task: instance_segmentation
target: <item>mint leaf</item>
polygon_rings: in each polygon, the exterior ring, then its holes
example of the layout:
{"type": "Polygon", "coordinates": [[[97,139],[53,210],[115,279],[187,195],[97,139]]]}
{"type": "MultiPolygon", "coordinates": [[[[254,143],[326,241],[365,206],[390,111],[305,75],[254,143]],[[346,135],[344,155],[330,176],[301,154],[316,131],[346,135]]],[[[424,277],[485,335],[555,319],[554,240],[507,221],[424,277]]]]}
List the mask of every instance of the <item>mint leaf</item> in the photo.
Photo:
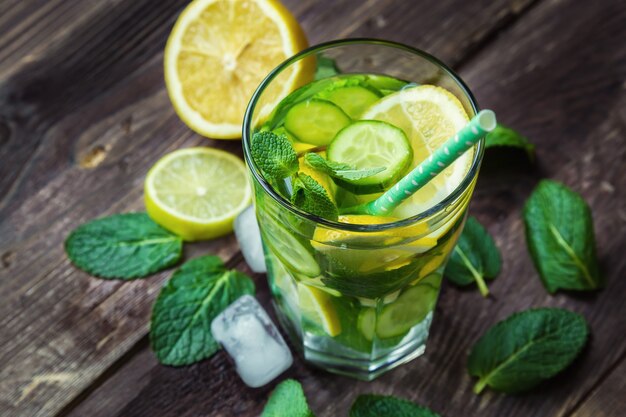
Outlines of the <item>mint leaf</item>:
{"type": "Polygon", "coordinates": [[[324,188],[310,176],[299,172],[293,179],[292,184],[293,190],[291,200],[293,204],[304,211],[329,220],[337,220],[338,216],[338,210],[336,205],[330,198],[324,188]]]}
{"type": "Polygon", "coordinates": [[[451,255],[444,273],[448,280],[459,286],[466,286],[475,282],[483,296],[488,296],[489,292],[484,279],[493,279],[499,274],[501,267],[501,258],[500,253],[493,239],[486,230],[478,221],[475,217],[471,216],[467,220],[465,227],[451,255]]]}
{"type": "Polygon", "coordinates": [[[367,169],[357,169],[346,164],[330,161],[315,153],[307,153],[304,157],[305,162],[311,167],[334,178],[349,181],[353,181],[373,176],[385,170],[385,167],[379,167],[367,169]]]}
{"type": "Polygon", "coordinates": [[[186,365],[211,357],[219,348],[210,331],[210,325],[213,319],[231,303],[244,294],[253,294],[255,290],[253,281],[246,275],[233,270],[227,270],[220,258],[216,256],[203,256],[188,261],[177,270],[163,287],[153,307],[150,331],[151,346],[161,364],[177,366],[186,365]]]}
{"type": "Polygon", "coordinates": [[[524,216],[527,243],[531,256],[543,283],[548,292],[553,293],[559,289],[576,290],[593,290],[603,287],[604,281],[600,274],[596,256],[596,248],[591,210],[582,197],[562,184],[548,180],[543,180],[538,184],[525,205],[524,216]]]}
{"type": "Polygon", "coordinates": [[[315,417],[313,413],[309,408],[302,388],[300,383],[292,379],[288,379],[278,384],[272,393],[262,413],[261,417],[315,417]]]}
{"type": "Polygon", "coordinates": [[[251,149],[251,154],[254,160],[261,170],[268,181],[275,184],[297,172],[299,165],[297,155],[288,139],[283,135],[278,135],[272,132],[266,131],[254,133],[252,140],[251,149]]]}
{"type": "Polygon", "coordinates": [[[500,124],[499,123],[493,131],[486,135],[485,143],[486,148],[505,146],[503,147],[515,147],[525,150],[531,160],[534,158],[535,145],[529,142],[529,140],[516,131],[500,124]]]}
{"type": "Polygon", "coordinates": [[[146,213],[127,213],[97,219],[80,226],[70,233],[65,242],[65,250],[68,257],[75,266],[91,274],[102,278],[127,280],[146,276],[171,266],[179,261],[182,251],[182,239],[163,228],[150,219],[146,213]]]}
{"type": "Polygon", "coordinates": [[[314,76],[314,80],[332,77],[340,73],[338,68],[334,59],[327,57],[321,54],[316,55],[317,61],[317,65],[316,70],[314,76]]]}
{"type": "Polygon", "coordinates": [[[585,345],[588,335],[586,320],[580,315],[560,308],[539,308],[516,313],[505,320],[498,323],[486,332],[472,348],[468,361],[468,370],[470,375],[480,377],[474,388],[474,392],[478,394],[487,386],[497,391],[512,393],[525,391],[562,371],[573,361],[585,345]]]}
{"type": "Polygon", "coordinates": [[[416,404],[410,401],[391,396],[371,395],[360,395],[352,405],[349,416],[352,417],[440,417],[438,414],[427,408],[416,404]]]}

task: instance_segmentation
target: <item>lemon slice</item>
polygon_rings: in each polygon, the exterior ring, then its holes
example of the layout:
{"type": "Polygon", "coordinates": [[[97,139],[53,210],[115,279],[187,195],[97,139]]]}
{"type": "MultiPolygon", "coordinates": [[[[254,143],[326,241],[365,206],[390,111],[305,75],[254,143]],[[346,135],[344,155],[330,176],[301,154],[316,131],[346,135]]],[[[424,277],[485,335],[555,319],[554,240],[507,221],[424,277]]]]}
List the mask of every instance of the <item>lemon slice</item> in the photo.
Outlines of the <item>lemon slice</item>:
{"type": "MultiPolygon", "coordinates": [[[[164,67],[167,90],[174,107],[179,116],[188,126],[199,134],[218,139],[240,138],[242,121],[246,106],[256,88],[267,74],[280,63],[297,52],[307,47],[306,37],[296,20],[278,0],[194,0],[180,15],[169,37],[164,53],[164,67]]],[[[280,77],[280,82],[273,83],[264,97],[276,97],[276,101],[263,99],[270,108],[295,88],[310,80],[314,70],[313,62],[305,59],[287,69],[280,77]]]]}
{"type": "MultiPolygon", "coordinates": [[[[386,121],[402,129],[407,135],[411,142],[414,153],[413,168],[427,158],[448,139],[467,124],[469,118],[463,106],[455,96],[444,88],[431,85],[423,85],[415,87],[406,88],[383,98],[366,110],[362,119],[386,121]]],[[[459,185],[470,167],[473,155],[472,151],[466,153],[421,189],[399,206],[392,214],[397,217],[404,218],[412,216],[433,206],[442,200],[459,185]]]]}
{"type": "Polygon", "coordinates": [[[299,303],[302,313],[311,321],[320,325],[327,334],[334,337],[341,333],[341,326],[338,315],[332,302],[332,296],[325,292],[315,287],[305,285],[298,283],[298,289],[299,303]]]}
{"type": "Polygon", "coordinates": [[[223,235],[232,231],[233,220],[250,202],[252,193],[246,169],[241,159],[227,152],[210,148],[187,148],[170,153],[158,161],[149,171],[144,186],[144,195],[147,211],[151,218],[161,225],[189,241],[208,239],[223,235]]]}
{"type": "MultiPolygon", "coordinates": [[[[395,270],[408,265],[417,254],[426,252],[436,246],[438,239],[427,236],[410,242],[411,243],[399,245],[404,239],[426,233],[428,229],[426,223],[419,223],[408,227],[377,232],[357,232],[333,229],[329,229],[322,226],[316,228],[311,243],[314,249],[338,261],[344,266],[357,273],[370,273],[395,270]]],[[[398,218],[381,216],[361,215],[341,215],[338,220],[345,223],[368,225],[391,223],[399,220],[398,218]]]]}
{"type": "MultiPolygon", "coordinates": [[[[389,245],[397,243],[406,238],[426,233],[428,229],[426,222],[420,223],[398,229],[391,229],[378,232],[360,232],[331,229],[324,227],[317,227],[315,230],[312,243],[315,248],[319,249],[321,242],[331,243],[339,245],[343,243],[352,242],[356,243],[361,239],[365,239],[369,241],[379,240],[384,242],[389,245]]],[[[338,222],[345,223],[363,225],[371,225],[392,223],[401,220],[395,217],[364,215],[359,214],[339,215],[338,222]]],[[[437,243],[437,238],[425,237],[411,242],[411,245],[420,246],[431,248],[437,243]]]]}

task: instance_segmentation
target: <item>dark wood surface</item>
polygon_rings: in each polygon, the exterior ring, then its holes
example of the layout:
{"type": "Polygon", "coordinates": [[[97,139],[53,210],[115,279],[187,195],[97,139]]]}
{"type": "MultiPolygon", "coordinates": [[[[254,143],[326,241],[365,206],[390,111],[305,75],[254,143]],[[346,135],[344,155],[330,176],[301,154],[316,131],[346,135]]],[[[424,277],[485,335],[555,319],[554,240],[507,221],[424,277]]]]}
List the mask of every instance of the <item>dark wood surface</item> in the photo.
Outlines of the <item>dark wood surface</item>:
{"type": "MultiPolygon", "coordinates": [[[[403,42],[432,52],[457,69],[476,94],[482,106],[496,109],[501,120],[526,134],[537,146],[537,162],[532,165],[512,152],[488,152],[471,209],[495,236],[505,258],[502,274],[491,286],[494,296],[486,301],[476,292],[445,286],[437,310],[426,355],[367,384],[308,368],[300,359],[286,375],[301,381],[317,416],[344,416],[354,398],[361,393],[395,394],[413,399],[446,416],[626,416],[626,256],[626,8],[621,1],[545,0],[411,1],[399,0],[339,1],[291,0],[284,2],[302,23],[311,43],[352,36],[374,36],[403,42]],[[515,311],[532,306],[563,306],[586,315],[592,330],[591,343],[567,371],[528,394],[507,397],[488,391],[479,397],[471,393],[472,380],[464,369],[469,346],[492,324],[515,311]],[[561,180],[582,194],[592,207],[601,266],[609,284],[599,293],[546,295],[526,252],[520,210],[535,183],[544,176],[561,180]]],[[[258,416],[274,384],[255,390],[243,386],[223,353],[185,369],[160,366],[149,349],[147,333],[151,304],[168,272],[130,283],[95,279],[73,268],[63,254],[62,242],[72,227],[97,216],[142,209],[142,183],[148,168],[161,156],[174,149],[196,145],[220,147],[241,155],[240,143],[201,139],[176,118],[163,87],[162,50],[172,25],[186,1],[0,0],[0,416],[34,416],[258,416]]],[[[248,271],[232,236],[186,247],[186,258],[208,252],[217,253],[232,266],[248,271]]],[[[269,296],[263,275],[255,275],[260,299],[268,306],[269,296]]]]}

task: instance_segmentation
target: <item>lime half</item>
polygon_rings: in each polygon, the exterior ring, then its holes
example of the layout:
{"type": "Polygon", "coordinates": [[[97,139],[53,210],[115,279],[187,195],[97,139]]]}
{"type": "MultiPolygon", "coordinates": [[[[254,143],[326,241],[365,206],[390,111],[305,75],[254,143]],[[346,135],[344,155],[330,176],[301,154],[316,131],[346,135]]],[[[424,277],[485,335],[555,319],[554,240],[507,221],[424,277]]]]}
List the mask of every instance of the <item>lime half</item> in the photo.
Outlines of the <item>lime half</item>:
{"type": "Polygon", "coordinates": [[[170,153],[158,161],[149,171],[144,186],[144,195],[147,212],[153,220],[188,241],[208,239],[223,235],[232,231],[234,218],[246,207],[250,204],[251,194],[247,171],[241,159],[224,151],[208,148],[187,148],[170,153]]]}

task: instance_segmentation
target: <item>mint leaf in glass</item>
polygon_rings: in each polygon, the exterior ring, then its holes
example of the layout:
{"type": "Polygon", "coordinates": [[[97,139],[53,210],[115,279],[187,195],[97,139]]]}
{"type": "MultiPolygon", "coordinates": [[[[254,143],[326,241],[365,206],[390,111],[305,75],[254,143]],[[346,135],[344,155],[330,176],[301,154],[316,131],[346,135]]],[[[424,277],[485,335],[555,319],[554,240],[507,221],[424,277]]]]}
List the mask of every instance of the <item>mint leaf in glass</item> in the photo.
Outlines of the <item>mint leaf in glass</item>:
{"type": "Polygon", "coordinates": [[[146,213],[127,213],[97,219],[80,226],[70,233],[65,242],[65,250],[68,257],[75,266],[91,274],[102,278],[127,280],[146,276],[169,267],[177,263],[181,256],[182,250],[182,239],[163,228],[150,219],[146,213]]]}
{"type": "Polygon", "coordinates": [[[562,184],[548,180],[542,180],[525,203],[524,216],[527,244],[535,266],[547,291],[553,293],[560,289],[573,290],[594,290],[603,287],[604,281],[600,274],[596,256],[596,249],[593,222],[590,209],[582,197],[562,184]]]}
{"type": "Polygon", "coordinates": [[[484,279],[493,279],[499,274],[501,267],[501,258],[500,253],[493,239],[486,230],[478,221],[475,217],[470,216],[467,220],[463,231],[451,255],[444,274],[448,280],[457,285],[462,286],[466,286],[475,282],[483,296],[488,296],[489,291],[484,279]]]}
{"type": "Polygon", "coordinates": [[[314,169],[326,174],[334,178],[350,181],[353,181],[373,176],[387,169],[385,167],[378,167],[366,169],[357,169],[347,164],[330,161],[315,153],[307,153],[304,157],[305,163],[314,169]]]}
{"type": "Polygon", "coordinates": [[[438,414],[427,408],[416,404],[410,401],[391,396],[371,395],[360,395],[353,404],[350,411],[349,417],[440,417],[438,414]]]}
{"type": "Polygon", "coordinates": [[[291,199],[293,204],[304,211],[329,220],[337,220],[338,216],[338,209],[334,202],[331,200],[323,186],[322,186],[310,176],[299,172],[297,175],[293,177],[292,184],[293,189],[291,199]]]}
{"type": "Polygon", "coordinates": [[[309,407],[300,383],[292,379],[288,379],[278,384],[271,394],[269,399],[262,413],[261,417],[316,417],[309,407]]]}
{"type": "Polygon", "coordinates": [[[585,319],[580,315],[564,309],[554,308],[539,308],[516,313],[505,320],[498,323],[486,332],[472,348],[468,361],[468,370],[471,375],[480,378],[474,387],[474,392],[478,394],[487,386],[497,391],[513,393],[529,390],[544,380],[552,377],[566,368],[578,355],[587,341],[588,329],[585,319]]]}
{"type": "Polygon", "coordinates": [[[284,179],[294,174],[298,171],[299,165],[297,155],[287,137],[283,135],[278,135],[272,132],[266,131],[254,133],[252,140],[251,147],[251,153],[252,157],[261,170],[268,181],[274,184],[278,184],[284,179]]]}
{"type": "Polygon", "coordinates": [[[254,282],[246,275],[234,270],[228,270],[218,256],[203,256],[186,262],[172,276],[161,290],[153,307],[150,329],[150,339],[152,348],[161,364],[177,366],[186,365],[208,358],[220,348],[210,332],[210,326],[213,319],[231,303],[244,294],[253,294],[255,290],[254,282]]]}
{"type": "Polygon", "coordinates": [[[340,73],[340,71],[337,67],[335,60],[331,58],[325,56],[319,53],[316,57],[317,62],[316,70],[314,76],[314,80],[320,80],[320,79],[332,77],[340,73]]]}
{"type": "Polygon", "coordinates": [[[522,149],[526,152],[531,160],[534,158],[535,145],[529,142],[529,140],[516,131],[500,124],[498,124],[495,129],[486,135],[485,142],[486,148],[497,147],[514,147],[522,149]]]}

